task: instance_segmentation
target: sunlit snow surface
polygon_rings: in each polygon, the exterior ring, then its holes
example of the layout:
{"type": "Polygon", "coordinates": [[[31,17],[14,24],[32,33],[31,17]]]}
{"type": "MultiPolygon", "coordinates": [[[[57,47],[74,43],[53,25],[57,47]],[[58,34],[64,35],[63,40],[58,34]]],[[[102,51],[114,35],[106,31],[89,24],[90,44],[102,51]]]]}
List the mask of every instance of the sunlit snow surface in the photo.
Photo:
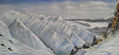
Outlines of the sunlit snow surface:
{"type": "MultiPolygon", "coordinates": [[[[34,54],[39,55],[40,53],[44,55],[46,54],[50,54],[49,55],[53,54],[53,52],[57,55],[69,55],[71,51],[74,47],[75,46],[82,47],[83,45],[84,44],[88,42],[90,45],[93,42],[94,34],[86,30],[81,29],[77,29],[73,24],[73,26],[71,25],[66,23],[66,21],[62,18],[64,17],[58,16],[47,16],[35,14],[34,15],[30,14],[24,14],[19,12],[13,11],[9,11],[11,12],[7,12],[3,15],[2,15],[0,19],[2,20],[1,22],[3,23],[4,22],[7,28],[8,29],[4,29],[7,30],[11,38],[17,40],[18,42],[15,46],[18,44],[20,44],[17,46],[21,47],[20,50],[21,52],[22,45],[27,47],[26,49],[25,47],[22,49],[28,51],[29,53],[28,55],[31,53],[33,53],[30,55],[34,54]],[[30,48],[31,50],[26,50],[30,48]],[[33,51],[33,52],[29,52],[30,51],[33,51]],[[44,51],[43,52],[43,53],[40,52],[44,51]],[[34,51],[32,50],[34,50],[36,51],[34,51]],[[39,53],[36,53],[37,52],[39,53]]],[[[5,35],[7,34],[2,34],[5,35]]],[[[14,45],[13,43],[12,45],[14,45]]]]}
{"type": "MultiPolygon", "coordinates": [[[[87,43],[91,44],[93,41],[93,37],[94,39],[95,34],[88,31],[87,29],[94,28],[98,26],[98,25],[95,24],[99,24],[101,25],[103,23],[93,23],[89,22],[90,26],[91,27],[87,27],[87,26],[75,23],[66,21],[64,16],[47,16],[35,13],[23,13],[16,11],[12,11],[14,10],[6,12],[5,13],[1,15],[0,20],[0,32],[3,36],[0,37],[0,44],[5,44],[5,46],[0,46],[0,55],[70,55],[72,49],[74,49],[74,46],[82,47],[83,45],[83,44],[87,43]],[[10,47],[12,50],[11,52],[8,48],[10,47]],[[96,26],[93,26],[94,25],[96,26]]],[[[76,54],[77,55],[110,55],[114,54],[113,55],[117,54],[118,55],[118,49],[117,51],[118,45],[118,43],[112,47],[114,43],[118,42],[118,40],[115,41],[115,39],[119,37],[117,37],[112,39],[113,41],[108,40],[103,43],[100,45],[93,47],[95,48],[88,49],[82,50],[84,49],[79,50],[76,54]],[[112,51],[115,50],[115,52],[112,51]]],[[[99,27],[105,27],[107,25],[106,23],[99,27]]]]}
{"type": "Polygon", "coordinates": [[[90,49],[84,50],[83,51],[83,52],[78,51],[80,52],[76,52],[78,53],[75,55],[119,55],[119,49],[118,51],[119,45],[119,41],[118,43],[119,39],[118,41],[119,36],[118,32],[119,34],[119,31],[117,31],[114,36],[113,34],[110,40],[108,39],[104,41],[98,45],[90,49]]]}

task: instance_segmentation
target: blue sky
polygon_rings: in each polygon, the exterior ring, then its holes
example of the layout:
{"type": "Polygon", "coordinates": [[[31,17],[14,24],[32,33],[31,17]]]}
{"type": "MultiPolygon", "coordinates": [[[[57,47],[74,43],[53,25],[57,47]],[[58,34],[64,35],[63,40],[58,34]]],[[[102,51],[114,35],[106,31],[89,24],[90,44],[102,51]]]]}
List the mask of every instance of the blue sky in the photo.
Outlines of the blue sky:
{"type": "MultiPolygon", "coordinates": [[[[52,1],[59,2],[63,2],[68,0],[0,0],[0,3],[13,3],[14,1],[14,3],[27,2],[54,2],[52,1]]],[[[93,1],[100,1],[109,2],[113,2],[115,0],[71,0],[69,1],[80,2],[93,1]]]]}
{"type": "MultiPolygon", "coordinates": [[[[67,15],[65,16],[73,16],[77,17],[75,16],[82,18],[99,18],[108,16],[112,15],[115,9],[115,6],[116,0],[0,0],[0,4],[11,4],[11,6],[9,5],[5,6],[8,7],[13,8],[11,7],[19,8],[19,10],[21,9],[25,9],[30,12],[32,11],[34,12],[38,12],[42,14],[44,14],[51,15],[51,14],[59,16],[59,15],[63,16],[67,15]],[[37,5],[30,4],[32,3],[27,4],[28,2],[32,2],[36,4],[37,5]],[[21,5],[16,5],[16,3],[20,4],[21,5]],[[43,2],[43,5],[40,4],[43,2]],[[36,3],[34,2],[38,2],[38,4],[36,3]],[[71,2],[66,2],[69,1],[71,2]],[[31,8],[33,9],[28,9],[31,8]],[[44,3],[45,2],[47,3],[44,3]]],[[[4,5],[2,8],[5,7],[4,5]]]]}

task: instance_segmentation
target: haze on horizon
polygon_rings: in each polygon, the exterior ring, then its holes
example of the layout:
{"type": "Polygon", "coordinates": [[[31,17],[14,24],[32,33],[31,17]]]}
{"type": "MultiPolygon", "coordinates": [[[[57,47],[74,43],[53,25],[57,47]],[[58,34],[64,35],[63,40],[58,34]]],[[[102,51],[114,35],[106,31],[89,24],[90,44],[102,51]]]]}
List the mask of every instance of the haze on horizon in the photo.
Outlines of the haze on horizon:
{"type": "Polygon", "coordinates": [[[3,10],[5,9],[10,10],[22,10],[24,9],[31,12],[31,11],[38,12],[45,15],[49,15],[60,16],[65,16],[79,18],[101,18],[105,17],[112,16],[114,12],[116,0],[0,0],[0,9],[3,10]]]}

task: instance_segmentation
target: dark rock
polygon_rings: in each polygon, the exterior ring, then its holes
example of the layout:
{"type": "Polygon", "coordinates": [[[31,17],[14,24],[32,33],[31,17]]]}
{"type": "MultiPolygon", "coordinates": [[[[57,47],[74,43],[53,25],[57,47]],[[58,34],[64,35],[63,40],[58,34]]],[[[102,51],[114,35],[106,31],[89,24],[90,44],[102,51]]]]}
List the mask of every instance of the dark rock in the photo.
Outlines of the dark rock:
{"type": "Polygon", "coordinates": [[[11,48],[8,48],[8,50],[13,51],[11,48]]]}
{"type": "Polygon", "coordinates": [[[0,45],[5,47],[5,45],[4,44],[0,44],[0,45]]]}
{"type": "Polygon", "coordinates": [[[0,36],[3,36],[1,33],[0,36]]]}
{"type": "Polygon", "coordinates": [[[86,49],[90,48],[90,46],[86,44],[83,44],[83,48],[86,49]]]}

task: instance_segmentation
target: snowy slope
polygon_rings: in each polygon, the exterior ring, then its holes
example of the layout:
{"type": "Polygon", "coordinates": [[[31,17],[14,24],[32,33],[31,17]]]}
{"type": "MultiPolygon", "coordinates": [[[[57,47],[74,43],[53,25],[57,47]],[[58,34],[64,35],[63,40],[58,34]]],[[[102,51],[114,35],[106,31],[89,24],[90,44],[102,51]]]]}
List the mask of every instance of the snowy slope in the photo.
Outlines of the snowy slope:
{"type": "Polygon", "coordinates": [[[42,50],[41,49],[37,51],[21,43],[18,39],[14,39],[12,35],[10,34],[9,29],[7,26],[8,25],[5,25],[1,20],[0,23],[0,35],[1,33],[0,40],[0,47],[1,51],[0,49],[0,55],[38,55],[36,54],[45,55],[51,55],[54,53],[44,50],[46,49],[42,50]]]}
{"type": "Polygon", "coordinates": [[[26,27],[24,26],[22,22],[19,21],[21,20],[15,19],[13,23],[9,26],[10,31],[14,38],[17,39],[22,43],[32,48],[37,49],[44,49],[48,50],[44,44],[43,44],[41,40],[40,42],[40,39],[26,27]]]}
{"type": "MultiPolygon", "coordinates": [[[[56,55],[70,55],[71,52],[75,45],[76,46],[81,47],[86,43],[90,44],[93,43],[93,39],[95,36],[95,34],[90,32],[90,31],[84,29],[89,29],[93,32],[97,32],[95,31],[90,29],[94,28],[96,29],[105,27],[109,24],[105,23],[106,24],[95,22],[91,22],[79,21],[80,23],[70,22],[65,20],[64,17],[60,16],[48,16],[36,14],[32,14],[28,13],[26,14],[15,11],[9,11],[11,12],[7,12],[0,17],[0,32],[3,36],[0,37],[0,44],[2,44],[4,43],[5,47],[2,45],[0,47],[0,55],[20,55],[24,54],[25,55],[40,55],[38,54],[45,55],[53,55],[53,51],[56,55]],[[84,23],[83,24],[87,23],[91,26],[90,27],[83,25],[79,24],[81,23],[84,23]],[[98,26],[98,24],[102,25],[103,26],[98,26]],[[11,50],[9,49],[7,48],[11,48],[11,50]],[[95,26],[93,26],[94,24],[95,26]],[[97,28],[95,28],[96,26],[97,28]]],[[[98,45],[88,49],[82,49],[78,50],[78,52],[74,55],[118,55],[118,53],[119,51],[117,50],[118,46],[118,32],[116,32],[117,34],[113,36],[114,38],[110,39],[112,40],[107,40],[98,45]]],[[[102,30],[101,31],[102,33],[102,30]]]]}
{"type": "Polygon", "coordinates": [[[0,17],[0,21],[1,20],[9,27],[10,33],[11,33],[13,38],[17,40],[19,40],[20,43],[27,46],[28,47],[32,49],[37,49],[36,53],[39,49],[40,50],[47,52],[49,54],[53,51],[56,55],[68,55],[70,54],[72,49],[74,49],[74,46],[82,47],[83,45],[83,44],[87,43],[91,44],[93,41],[93,39],[95,35],[87,30],[82,29],[78,29],[76,25],[72,25],[67,23],[62,16],[47,16],[36,14],[26,14],[15,11],[9,11],[11,12],[7,12],[0,17]],[[48,48],[50,48],[52,50],[51,52],[48,48]],[[45,47],[49,47],[47,48],[45,47]],[[23,38],[25,39],[22,39],[23,38]]]}
{"type": "Polygon", "coordinates": [[[103,42],[96,46],[90,49],[84,50],[82,52],[78,51],[76,55],[119,55],[119,49],[118,51],[119,45],[118,40],[119,42],[118,38],[119,39],[118,35],[119,37],[119,31],[118,31],[113,35],[112,35],[110,40],[108,39],[103,41],[103,42]]]}

